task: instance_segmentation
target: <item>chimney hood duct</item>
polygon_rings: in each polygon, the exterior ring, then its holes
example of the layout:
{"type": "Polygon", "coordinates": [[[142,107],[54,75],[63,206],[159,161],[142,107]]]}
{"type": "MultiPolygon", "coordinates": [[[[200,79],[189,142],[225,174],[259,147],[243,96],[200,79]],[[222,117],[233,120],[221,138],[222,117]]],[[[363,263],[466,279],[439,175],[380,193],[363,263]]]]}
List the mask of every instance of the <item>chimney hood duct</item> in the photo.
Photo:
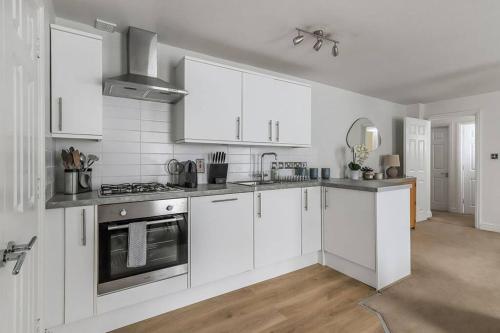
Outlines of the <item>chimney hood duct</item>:
{"type": "Polygon", "coordinates": [[[133,27],[129,27],[127,39],[128,61],[128,72],[129,73],[104,80],[103,95],[127,98],[159,102],[174,104],[184,97],[189,92],[177,88],[172,84],[157,78],[157,33],[152,32],[133,27]]]}

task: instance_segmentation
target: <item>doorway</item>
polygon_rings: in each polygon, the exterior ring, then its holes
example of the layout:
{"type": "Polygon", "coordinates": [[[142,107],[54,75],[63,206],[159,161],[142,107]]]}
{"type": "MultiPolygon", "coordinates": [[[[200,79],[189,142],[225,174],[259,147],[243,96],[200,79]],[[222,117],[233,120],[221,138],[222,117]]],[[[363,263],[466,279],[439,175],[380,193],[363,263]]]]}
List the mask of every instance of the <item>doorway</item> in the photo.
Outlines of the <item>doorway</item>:
{"type": "Polygon", "coordinates": [[[431,118],[431,208],[434,216],[438,217],[441,213],[452,214],[453,219],[467,219],[471,227],[478,227],[478,205],[479,169],[477,157],[479,142],[476,138],[479,128],[479,112],[475,111],[468,114],[440,115],[431,118]]]}
{"type": "Polygon", "coordinates": [[[476,171],[475,144],[476,146],[475,133],[475,123],[460,123],[459,128],[460,156],[459,161],[460,165],[459,170],[460,188],[459,192],[461,197],[461,204],[458,211],[463,214],[475,214],[476,202],[476,186],[477,182],[476,171]]]}
{"type": "Polygon", "coordinates": [[[449,126],[442,126],[438,127],[433,127],[431,131],[431,210],[448,211],[449,209],[449,184],[448,180],[449,176],[449,126]]]}

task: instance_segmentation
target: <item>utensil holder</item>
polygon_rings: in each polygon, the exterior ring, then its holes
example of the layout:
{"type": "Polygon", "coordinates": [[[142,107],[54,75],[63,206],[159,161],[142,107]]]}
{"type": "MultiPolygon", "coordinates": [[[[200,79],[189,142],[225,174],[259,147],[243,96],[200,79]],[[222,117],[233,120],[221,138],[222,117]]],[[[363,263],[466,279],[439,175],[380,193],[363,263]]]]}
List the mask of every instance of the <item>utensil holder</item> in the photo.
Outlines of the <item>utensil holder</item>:
{"type": "Polygon", "coordinates": [[[225,184],[227,180],[228,164],[226,163],[222,163],[220,164],[209,164],[208,175],[208,183],[211,184],[225,184]]]}
{"type": "Polygon", "coordinates": [[[90,167],[89,169],[83,170],[79,170],[78,173],[78,193],[81,193],[88,192],[92,191],[92,170],[90,167]]]}
{"type": "Polygon", "coordinates": [[[79,186],[78,181],[79,170],[70,169],[66,169],[65,171],[64,169],[64,182],[65,186],[64,193],[67,194],[77,194],[79,190],[79,186]]]}

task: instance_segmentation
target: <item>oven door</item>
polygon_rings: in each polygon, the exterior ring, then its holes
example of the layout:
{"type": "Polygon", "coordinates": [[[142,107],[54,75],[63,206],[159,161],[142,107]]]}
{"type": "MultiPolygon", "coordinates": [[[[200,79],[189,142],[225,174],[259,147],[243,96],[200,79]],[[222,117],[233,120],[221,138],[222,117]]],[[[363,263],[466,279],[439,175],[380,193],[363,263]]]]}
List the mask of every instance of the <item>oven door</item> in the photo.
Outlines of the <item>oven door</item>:
{"type": "Polygon", "coordinates": [[[177,214],[146,219],[140,219],[116,222],[99,223],[99,244],[98,255],[99,259],[98,290],[98,295],[101,295],[176,276],[187,273],[188,251],[188,228],[186,214],[177,214]],[[146,265],[139,267],[127,267],[128,252],[129,224],[136,222],[147,222],[147,228],[146,265]]]}

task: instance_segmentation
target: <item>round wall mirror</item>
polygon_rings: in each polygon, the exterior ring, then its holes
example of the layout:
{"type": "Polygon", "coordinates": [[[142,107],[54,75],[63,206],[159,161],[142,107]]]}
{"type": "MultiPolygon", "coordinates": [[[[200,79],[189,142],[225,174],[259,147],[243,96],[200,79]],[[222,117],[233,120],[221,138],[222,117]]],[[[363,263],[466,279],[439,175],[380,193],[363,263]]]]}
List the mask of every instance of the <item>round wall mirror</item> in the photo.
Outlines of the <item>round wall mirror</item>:
{"type": "Polygon", "coordinates": [[[347,144],[349,148],[353,149],[357,145],[364,144],[367,148],[369,152],[376,150],[381,144],[381,137],[379,131],[372,121],[367,118],[359,118],[352,124],[347,134],[346,139],[347,144]]]}

